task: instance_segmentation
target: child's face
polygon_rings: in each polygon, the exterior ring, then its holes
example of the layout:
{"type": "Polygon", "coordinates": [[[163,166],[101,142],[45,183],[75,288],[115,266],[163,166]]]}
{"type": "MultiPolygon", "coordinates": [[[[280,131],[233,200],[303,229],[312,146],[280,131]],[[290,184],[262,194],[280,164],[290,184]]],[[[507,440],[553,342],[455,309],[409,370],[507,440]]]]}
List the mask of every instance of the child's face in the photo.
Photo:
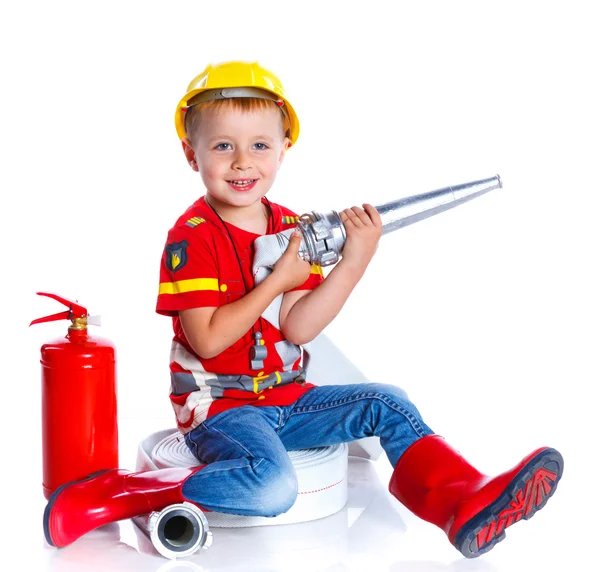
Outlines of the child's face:
{"type": "Polygon", "coordinates": [[[249,111],[230,109],[209,109],[203,114],[193,142],[184,139],[184,151],[192,168],[200,172],[207,191],[215,208],[223,204],[240,207],[249,206],[259,201],[271,188],[284,156],[288,140],[282,135],[282,121],[281,112],[277,108],[249,111]]]}

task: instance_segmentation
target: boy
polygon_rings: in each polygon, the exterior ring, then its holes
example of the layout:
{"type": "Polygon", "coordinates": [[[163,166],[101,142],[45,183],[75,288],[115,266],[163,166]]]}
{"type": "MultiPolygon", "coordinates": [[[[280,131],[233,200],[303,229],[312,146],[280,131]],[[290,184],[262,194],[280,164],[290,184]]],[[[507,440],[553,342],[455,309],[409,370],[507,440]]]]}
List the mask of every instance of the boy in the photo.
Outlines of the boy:
{"type": "Polygon", "coordinates": [[[299,132],[298,119],[276,76],[256,63],[230,62],[206,68],[191,84],[176,111],[176,125],[188,165],[200,174],[207,192],[187,210],[170,231],[161,264],[157,312],[173,317],[174,337],[171,354],[171,397],[179,429],[202,466],[132,474],[118,470],[108,471],[55,491],[49,502],[44,521],[47,541],[61,547],[101,524],[157,510],[185,499],[206,510],[256,516],[275,516],[291,508],[297,495],[297,481],[287,451],[329,445],[377,435],[394,469],[389,491],[415,514],[445,530],[451,543],[466,557],[480,556],[505,537],[505,529],[521,518],[530,518],[551,497],[562,474],[563,459],[556,450],[544,447],[533,452],[512,469],[494,479],[481,474],[427,426],[402,389],[379,383],[318,387],[304,380],[300,346],[315,338],[338,313],[374,255],[381,232],[380,216],[370,204],[341,211],[347,237],[342,259],[324,280],[321,271],[297,256],[301,239],[298,231],[268,277],[254,288],[252,272],[253,242],[260,235],[275,233],[295,225],[296,214],[265,199],[288,149],[295,143],[299,132]],[[282,301],[276,325],[261,316],[280,294],[282,301]]]}

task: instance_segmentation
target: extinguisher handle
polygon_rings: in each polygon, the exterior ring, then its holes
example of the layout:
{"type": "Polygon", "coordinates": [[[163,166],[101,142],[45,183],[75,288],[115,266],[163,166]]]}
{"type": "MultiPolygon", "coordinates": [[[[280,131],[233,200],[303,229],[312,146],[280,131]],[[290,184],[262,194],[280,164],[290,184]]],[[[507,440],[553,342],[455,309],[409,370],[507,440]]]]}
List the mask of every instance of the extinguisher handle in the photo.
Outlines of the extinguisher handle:
{"type": "Polygon", "coordinates": [[[52,293],[41,292],[37,292],[38,295],[47,296],[60,302],[69,308],[68,310],[34,320],[29,324],[32,325],[36,323],[54,321],[63,319],[67,319],[87,317],[88,313],[86,308],[74,301],[69,300],[65,298],[52,293]]]}

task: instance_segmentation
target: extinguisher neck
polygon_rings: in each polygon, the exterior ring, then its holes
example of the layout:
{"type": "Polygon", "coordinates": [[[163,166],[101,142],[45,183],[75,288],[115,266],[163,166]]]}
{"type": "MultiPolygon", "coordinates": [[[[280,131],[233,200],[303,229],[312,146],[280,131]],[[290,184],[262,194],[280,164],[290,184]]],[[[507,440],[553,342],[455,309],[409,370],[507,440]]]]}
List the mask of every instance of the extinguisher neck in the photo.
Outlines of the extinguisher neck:
{"type": "Polygon", "coordinates": [[[79,342],[88,340],[88,333],[87,329],[75,330],[69,327],[66,338],[72,342],[79,342]]]}
{"type": "Polygon", "coordinates": [[[87,316],[85,317],[72,317],[71,320],[72,324],[68,327],[70,332],[74,331],[75,332],[83,331],[87,330],[87,316]]]}

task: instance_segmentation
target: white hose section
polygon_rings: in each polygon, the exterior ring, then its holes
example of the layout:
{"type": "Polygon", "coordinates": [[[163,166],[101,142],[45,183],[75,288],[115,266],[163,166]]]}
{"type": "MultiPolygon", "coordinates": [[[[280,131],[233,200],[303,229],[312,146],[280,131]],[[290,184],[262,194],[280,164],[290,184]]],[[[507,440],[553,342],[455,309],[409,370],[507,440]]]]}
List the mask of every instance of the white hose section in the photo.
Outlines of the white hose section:
{"type": "MultiPolygon", "coordinates": [[[[294,505],[288,512],[273,518],[234,515],[207,511],[205,515],[210,527],[228,528],[287,524],[310,521],[328,516],[342,509],[347,501],[347,476],[348,448],[345,443],[334,446],[288,452],[296,471],[299,488],[298,496],[294,505]]],[[[199,465],[198,461],[187,447],[181,434],[172,428],[151,435],[139,444],[136,470],[141,471],[172,467],[187,467],[199,465]]]]}
{"type": "MultiPolygon", "coordinates": [[[[291,234],[294,232],[295,228],[291,228],[277,234],[271,235],[263,235],[256,239],[254,243],[255,252],[253,262],[253,274],[255,286],[259,285],[265,278],[271,274],[274,265],[281,257],[287,248],[291,234]],[[278,235],[285,238],[282,241],[278,235]]],[[[271,323],[276,329],[281,329],[279,319],[280,311],[283,299],[283,294],[279,294],[269,305],[262,314],[262,317],[271,323]]]]}

